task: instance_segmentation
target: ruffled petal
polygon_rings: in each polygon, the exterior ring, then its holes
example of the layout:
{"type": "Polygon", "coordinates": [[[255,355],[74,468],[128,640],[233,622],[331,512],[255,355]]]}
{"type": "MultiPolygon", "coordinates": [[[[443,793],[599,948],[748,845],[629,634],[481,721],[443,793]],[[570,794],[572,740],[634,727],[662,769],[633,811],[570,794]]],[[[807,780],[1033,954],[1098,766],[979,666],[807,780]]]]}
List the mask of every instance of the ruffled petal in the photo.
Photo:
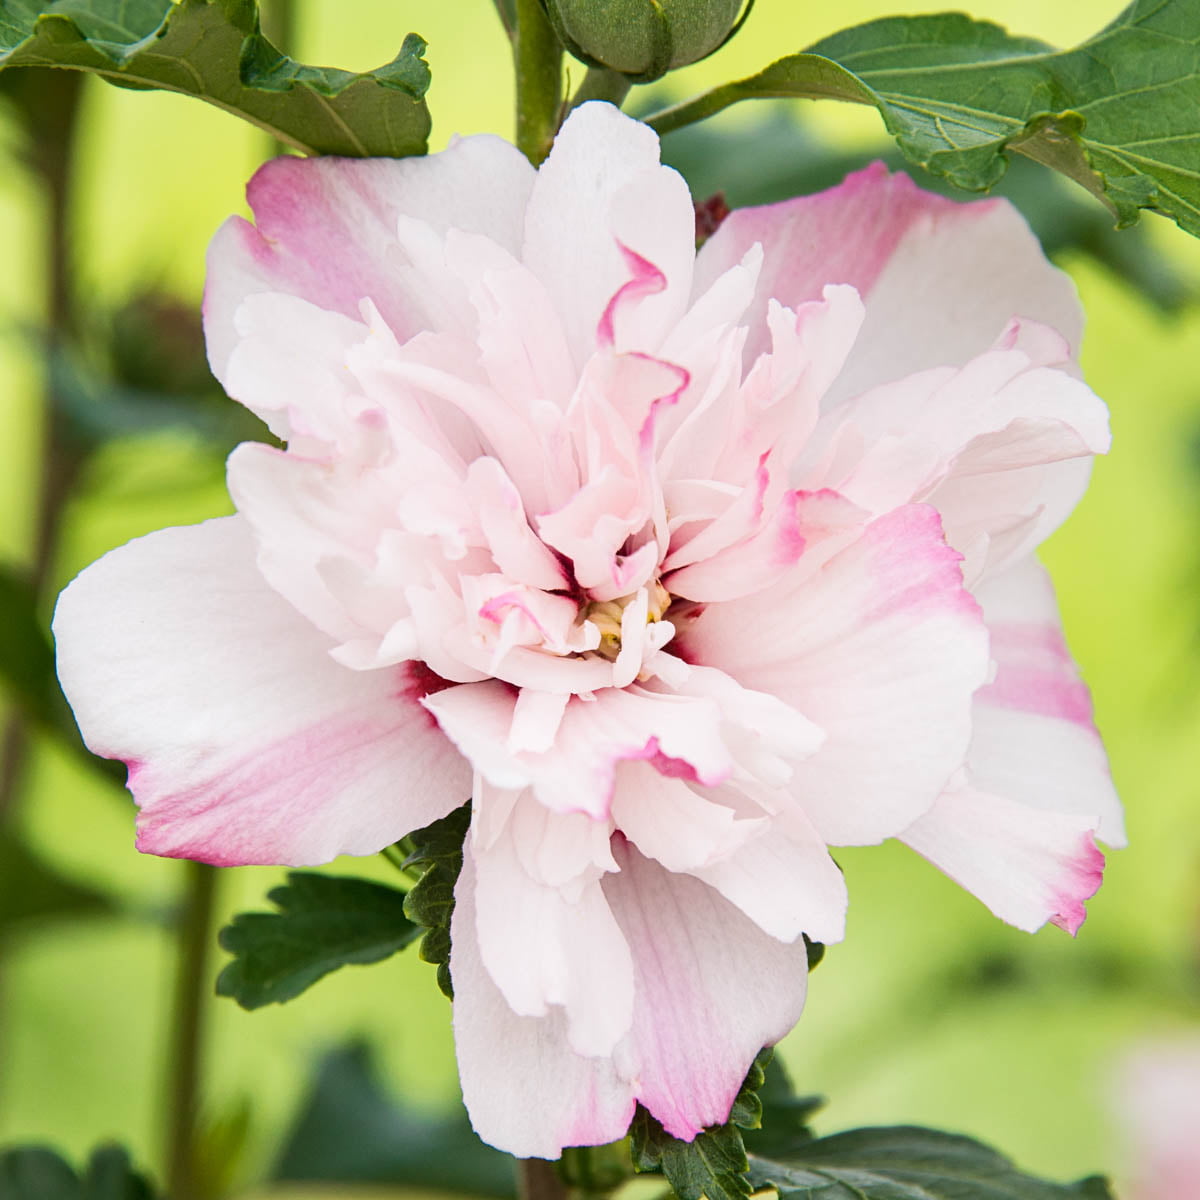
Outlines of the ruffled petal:
{"type": "Polygon", "coordinates": [[[950,544],[978,562],[967,570],[968,581],[1023,556],[1057,527],[1076,504],[1088,479],[1090,456],[1107,452],[1110,440],[1106,407],[1082,382],[1054,365],[1062,351],[1052,330],[1017,321],[995,347],[960,369],[931,369],[875,388],[826,412],[799,468],[797,478],[809,487],[830,486],[871,511],[881,512],[911,501],[927,501],[940,511],[950,544]]]}
{"type": "MultiPolygon", "coordinates": [[[[550,814],[526,792],[511,809],[507,829],[486,847],[472,846],[476,875],[476,928],[482,962],[515,1014],[542,1018],[556,1006],[565,1012],[567,1041],[574,1052],[591,1057],[608,1055],[630,1027],[635,999],[631,954],[598,883],[606,868],[616,869],[608,851],[609,825],[580,814],[550,814]]],[[[487,804],[487,797],[476,795],[476,801],[487,804]]]]}
{"type": "Polygon", "coordinates": [[[61,596],[55,620],[60,676],[87,744],[95,753],[127,762],[130,789],[140,807],[138,847],[146,852],[223,864],[321,864],[343,853],[370,854],[453,810],[470,794],[470,770],[418,702],[438,682],[418,667],[359,673],[347,670],[329,658],[330,643],[268,586],[255,567],[253,542],[242,519],[234,517],[154,533],[113,551],[83,572],[61,596]]]}
{"type": "Polygon", "coordinates": [[[854,285],[866,302],[866,318],[850,362],[835,386],[837,396],[853,396],[879,383],[938,365],[959,365],[988,349],[1013,316],[1032,318],[1055,328],[1077,352],[1082,320],[1073,286],[1065,275],[1049,264],[1023,218],[1004,200],[985,200],[965,205],[921,190],[904,174],[891,175],[879,162],[849,176],[840,186],[815,195],[731,213],[699,253],[696,272],[697,292],[739,262],[754,243],[763,244],[764,263],[752,309],[751,356],[767,346],[766,308],[771,298],[790,307],[818,298],[827,283],[854,285]]]}
{"type": "Polygon", "coordinates": [[[670,872],[696,871],[732,853],[771,822],[764,816],[739,820],[736,812],[683,781],[664,776],[643,764],[627,764],[620,769],[612,804],[612,822],[646,857],[653,858],[670,872]]]}
{"type": "Polygon", "coordinates": [[[694,231],[691,200],[686,184],[674,170],[660,166],[658,139],[648,127],[627,118],[611,105],[593,102],[577,109],[560,131],[550,155],[539,170],[528,208],[523,260],[547,287],[560,314],[578,367],[602,344],[653,352],[664,333],[689,303],[694,255],[694,231]],[[607,328],[602,330],[609,304],[629,285],[617,305],[637,303],[637,344],[632,345],[616,311],[608,313],[607,328]]]}
{"type": "Polygon", "coordinates": [[[225,223],[210,245],[204,305],[206,339],[213,372],[224,383],[226,366],[237,339],[235,315],[246,295],[282,291],[357,320],[363,299],[372,300],[397,336],[406,339],[425,327],[420,298],[405,288],[396,227],[402,214],[427,223],[439,232],[452,228],[486,235],[514,253],[518,250],[526,203],[535,173],[522,154],[500,138],[483,135],[459,140],[443,153],[410,159],[278,158],[262,166],[246,190],[257,226],[235,216],[225,223]]]}
{"type": "Polygon", "coordinates": [[[829,844],[868,844],[900,832],[929,807],[964,760],[971,731],[971,696],[988,675],[987,639],[977,605],[962,586],[958,555],[945,544],[936,511],[924,506],[906,506],[871,523],[855,541],[810,573],[802,557],[792,574],[774,587],[732,603],[707,605],[679,635],[682,655],[692,661],[719,667],[747,687],[774,695],[815,723],[826,737],[817,752],[797,763],[788,788],[829,844]]]}
{"type": "Polygon", "coordinates": [[[690,1140],[706,1126],[725,1122],[750,1065],[761,1049],[782,1039],[800,1017],[806,994],[808,964],[804,942],[785,944],[770,937],[710,887],[690,876],[672,874],[617,837],[613,849],[621,871],[604,877],[604,892],[633,953],[637,1000],[633,1028],[626,1044],[618,1049],[616,1061],[621,1073],[637,1081],[637,1097],[671,1135],[690,1140]]]}
{"type": "Polygon", "coordinates": [[[561,715],[552,746],[538,753],[523,748],[524,734],[516,734],[517,693],[499,682],[490,681],[447,689],[426,698],[425,704],[451,739],[492,786],[510,789],[532,787],[540,802],[550,811],[584,813],[596,818],[608,816],[618,763],[629,760],[648,761],[664,774],[710,784],[722,783],[735,766],[723,736],[723,713],[711,698],[652,693],[639,689],[604,688],[592,698],[571,697],[561,715]]]}
{"type": "Polygon", "coordinates": [[[692,868],[689,872],[710,885],[751,919],[762,931],[783,942],[792,942],[803,933],[813,940],[828,944],[843,940],[848,899],[844,877],[808,817],[789,796],[757,834],[715,861],[692,868]]]}
{"type": "Polygon", "coordinates": [[[513,1011],[483,963],[476,931],[475,865],[467,855],[457,884],[451,928],[451,975],[455,993],[453,1013],[456,1052],[463,1095],[474,1129],[484,1141],[515,1156],[557,1159],[565,1146],[606,1144],[623,1138],[634,1115],[635,1103],[632,1086],[619,1075],[610,1057],[586,1058],[571,1049],[566,1034],[566,1014],[561,1007],[551,1007],[543,1017],[519,1016],[513,1011]]]}

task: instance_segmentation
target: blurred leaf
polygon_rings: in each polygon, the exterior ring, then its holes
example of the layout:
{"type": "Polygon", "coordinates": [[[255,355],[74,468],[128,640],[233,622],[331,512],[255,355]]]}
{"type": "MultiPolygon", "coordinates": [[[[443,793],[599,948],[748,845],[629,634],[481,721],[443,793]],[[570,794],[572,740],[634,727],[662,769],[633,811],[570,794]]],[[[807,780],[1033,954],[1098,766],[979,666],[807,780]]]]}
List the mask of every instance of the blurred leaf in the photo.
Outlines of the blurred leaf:
{"type": "Polygon", "coordinates": [[[271,441],[271,436],[261,421],[241,405],[229,401],[214,380],[210,389],[187,392],[156,391],[133,386],[93,368],[78,348],[67,347],[52,353],[48,362],[55,400],[67,420],[72,434],[84,447],[92,448],[110,439],[148,434],[174,429],[185,430],[210,443],[224,458],[234,445],[243,440],[271,441]]]}
{"type": "Polygon", "coordinates": [[[758,1129],[764,1110],[756,1091],[764,1084],[764,1069],[773,1056],[769,1047],[757,1056],[734,1102],[728,1123],[703,1130],[690,1143],[671,1136],[649,1112],[639,1104],[630,1130],[634,1166],[638,1172],[662,1172],[680,1200],[742,1200],[752,1192],[747,1174],[748,1162],[741,1130],[758,1129]]]}
{"type": "Polygon", "coordinates": [[[196,97],[241,116],[302,153],[397,157],[425,153],[431,119],[423,98],[430,82],[423,39],[410,33],[394,61],[364,74],[298,64],[280,53],[261,35],[258,6],[253,0],[69,0],[0,0],[0,68],[30,66],[67,67],[93,72],[115,83],[138,88],[160,88],[196,97]]]}
{"type": "Polygon", "coordinates": [[[206,1197],[225,1197],[232,1193],[234,1183],[242,1172],[253,1128],[253,1107],[249,1096],[242,1095],[231,1105],[224,1107],[213,1116],[206,1116],[201,1121],[197,1132],[194,1168],[198,1195],[206,1197]]]}
{"type": "Polygon", "coordinates": [[[101,914],[112,910],[112,905],[106,896],[60,875],[34,855],[15,835],[11,829],[0,829],[0,937],[7,935],[15,927],[27,921],[101,914]]]}
{"type": "MultiPolygon", "coordinates": [[[[64,720],[65,701],[57,684],[54,652],[49,635],[43,627],[38,614],[37,600],[31,581],[11,567],[0,565],[0,677],[9,693],[27,716],[43,725],[60,726],[64,720]]],[[[65,719],[70,722],[69,712],[65,719]]]]}
{"type": "Polygon", "coordinates": [[[454,890],[463,863],[463,845],[470,823],[471,808],[469,802],[452,813],[403,839],[400,845],[407,855],[403,865],[407,868],[425,866],[424,873],[407,894],[405,912],[411,920],[426,928],[420,949],[420,958],[438,967],[437,978],[439,986],[448,997],[453,998],[449,965],[451,945],[450,924],[454,907],[454,890]]]}
{"type": "Polygon", "coordinates": [[[1067,1185],[1051,1184],[1020,1172],[1009,1160],[983,1144],[966,1137],[916,1127],[862,1128],[815,1140],[798,1140],[784,1157],[773,1159],[751,1156],[749,1177],[755,1188],[774,1187],[782,1200],[1016,1200],[1080,1200],[1112,1200],[1104,1181],[1095,1177],[1067,1185]]]}
{"type": "Polygon", "coordinates": [[[0,1153],[0,1200],[153,1200],[154,1194],[144,1177],[132,1170],[127,1153],[118,1146],[104,1146],[94,1152],[84,1176],[80,1178],[65,1161],[52,1151],[42,1147],[20,1147],[0,1153]]]}
{"type": "Polygon", "coordinates": [[[125,769],[122,764],[100,759],[90,754],[82,744],[73,716],[59,685],[55,668],[55,656],[49,633],[42,624],[33,587],[28,577],[10,566],[0,564],[0,685],[18,707],[22,716],[47,732],[58,736],[84,759],[94,770],[117,782],[124,782],[125,769]]]}
{"type": "MultiPolygon", "coordinates": [[[[923,187],[962,200],[962,193],[941,178],[920,170],[889,143],[849,153],[818,140],[795,117],[775,110],[768,118],[733,130],[707,123],[684,128],[664,138],[662,160],[682,172],[698,199],[722,192],[731,208],[767,204],[827,189],[873,160],[883,160],[892,170],[905,170],[923,187]]],[[[1062,177],[1018,156],[991,193],[1008,198],[1025,216],[1049,256],[1075,251],[1090,256],[1164,312],[1175,312],[1197,297],[1194,287],[1175,262],[1162,251],[1148,228],[1141,226],[1117,232],[1108,214],[1062,177]]]]}
{"type": "Polygon", "coordinates": [[[289,871],[287,884],[270,890],[267,897],[281,910],[277,913],[241,913],[219,935],[220,945],[236,957],[221,972],[216,985],[217,994],[234,998],[242,1008],[252,1009],[293,999],[330,972],[348,964],[368,964],[384,959],[413,942],[422,931],[405,916],[405,894],[393,888],[365,880],[289,871]]]}
{"type": "Polygon", "coordinates": [[[1107,203],[1123,225],[1133,223],[1143,207],[1172,216],[1186,231],[1200,236],[1200,26],[1194,0],[1136,0],[1111,25],[1073,51],[1062,52],[1032,39],[1011,36],[999,26],[957,14],[883,18],[837,33],[801,53],[780,59],[757,75],[719,87],[649,118],[661,134],[702,119],[740,100],[758,97],[831,98],[874,105],[907,158],[957,187],[983,191],[1003,176],[1011,150],[1064,173],[1107,203]]]}
{"type": "Polygon", "coordinates": [[[413,1188],[480,1196],[511,1197],[515,1192],[512,1158],[482,1143],[471,1129],[465,1110],[459,1108],[453,1116],[437,1119],[418,1115],[391,1101],[379,1083],[366,1045],[356,1043],[329,1053],[321,1063],[315,1082],[287,1138],[271,1177],[280,1181],[322,1181],[401,1184],[413,1188]]]}

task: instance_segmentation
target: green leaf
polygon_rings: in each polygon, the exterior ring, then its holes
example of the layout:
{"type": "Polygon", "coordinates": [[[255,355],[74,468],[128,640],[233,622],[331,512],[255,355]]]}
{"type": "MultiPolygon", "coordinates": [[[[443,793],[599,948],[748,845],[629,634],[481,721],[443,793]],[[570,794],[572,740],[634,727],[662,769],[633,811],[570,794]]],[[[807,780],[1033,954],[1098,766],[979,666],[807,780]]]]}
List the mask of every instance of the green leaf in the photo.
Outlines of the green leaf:
{"type": "Polygon", "coordinates": [[[510,1198],[515,1192],[511,1158],[478,1140],[461,1105],[447,1115],[435,1117],[398,1105],[380,1084],[370,1050],[364,1043],[356,1042],[332,1051],[323,1060],[270,1176],[277,1181],[394,1184],[424,1192],[510,1198]]]}
{"type": "Polygon", "coordinates": [[[728,1122],[704,1130],[689,1143],[669,1135],[650,1113],[638,1105],[630,1131],[634,1166],[638,1172],[662,1172],[680,1200],[743,1200],[752,1190],[747,1176],[748,1162],[741,1131],[756,1129],[761,1125],[763,1109],[756,1091],[764,1085],[764,1071],[774,1052],[768,1047],[756,1057],[734,1102],[728,1122]]]}
{"type": "Polygon", "coordinates": [[[755,1188],[774,1187],[782,1200],[1081,1200],[1113,1200],[1104,1181],[1094,1177],[1071,1184],[1053,1184],[1022,1173],[1007,1158],[971,1138],[915,1127],[858,1129],[815,1140],[798,1140],[784,1158],[750,1157],[749,1179],[755,1188]]]}
{"type": "Polygon", "coordinates": [[[646,1110],[639,1106],[630,1129],[635,1167],[639,1172],[662,1171],[679,1200],[741,1200],[750,1195],[751,1189],[747,1174],[748,1162],[741,1135],[736,1126],[728,1124],[704,1130],[690,1143],[671,1137],[646,1110]]]}
{"type": "Polygon", "coordinates": [[[404,910],[408,918],[427,929],[420,946],[420,958],[437,966],[437,982],[447,997],[454,998],[449,967],[451,945],[450,924],[454,907],[454,889],[462,867],[464,841],[470,825],[471,807],[469,802],[447,816],[408,836],[400,844],[406,855],[403,865],[406,869],[425,867],[421,877],[407,894],[404,910]]]}
{"type": "Polygon", "coordinates": [[[10,829],[0,829],[0,939],[29,922],[100,915],[111,912],[113,907],[107,897],[58,873],[32,853],[10,829]]]}
{"type": "Polygon", "coordinates": [[[262,34],[255,0],[70,0],[0,0],[0,68],[27,66],[65,67],[93,72],[117,84],[139,88],[159,88],[193,96],[246,119],[302,153],[398,157],[425,153],[431,120],[424,99],[430,72],[423,58],[425,41],[410,33],[395,60],[363,74],[301,65],[281,54],[262,34]]]}
{"type": "Polygon", "coordinates": [[[0,1153],[0,1200],[153,1200],[154,1194],[144,1177],[133,1170],[126,1152],[120,1146],[102,1146],[95,1151],[82,1179],[57,1153],[43,1147],[19,1147],[0,1153]]]}
{"type": "Polygon", "coordinates": [[[293,999],[328,973],[347,964],[366,964],[380,961],[413,942],[421,931],[404,915],[405,895],[396,889],[364,880],[290,871],[286,885],[272,889],[267,898],[279,908],[279,913],[241,913],[219,934],[220,945],[235,956],[217,978],[216,993],[234,998],[243,1008],[252,1009],[293,999]]]}
{"type": "Polygon", "coordinates": [[[831,98],[874,105],[907,158],[959,188],[986,190],[1003,176],[1010,152],[1020,153],[1069,176],[1107,203],[1122,225],[1136,221],[1140,208],[1151,208],[1175,219],[1186,231],[1200,236],[1200,29],[1195,0],[1136,0],[1111,25],[1074,50],[1060,51],[1031,39],[1012,36],[996,25],[957,14],[881,19],[835,34],[801,53],[778,60],[757,75],[722,86],[649,118],[660,134],[704,118],[740,100],[757,97],[831,98]]]}
{"type": "Polygon", "coordinates": [[[761,1121],[759,1127],[745,1130],[742,1138],[749,1154],[770,1158],[789,1150],[799,1142],[809,1140],[814,1136],[809,1125],[811,1118],[824,1104],[823,1097],[811,1095],[800,1096],[796,1094],[780,1057],[774,1056],[764,1067],[764,1081],[756,1090],[761,1109],[761,1121]]]}

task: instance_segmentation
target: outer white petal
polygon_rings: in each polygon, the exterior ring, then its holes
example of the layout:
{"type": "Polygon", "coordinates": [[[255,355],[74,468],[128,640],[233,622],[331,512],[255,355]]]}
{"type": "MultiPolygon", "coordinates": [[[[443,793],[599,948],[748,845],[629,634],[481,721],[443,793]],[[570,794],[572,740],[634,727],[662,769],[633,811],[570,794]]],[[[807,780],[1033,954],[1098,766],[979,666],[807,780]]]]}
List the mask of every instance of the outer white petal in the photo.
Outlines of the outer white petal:
{"type": "Polygon", "coordinates": [[[974,732],[964,777],[900,837],[1012,924],[1031,931],[1049,919],[1074,934],[1085,917],[1084,903],[1099,888],[1105,859],[1095,847],[1094,834],[1117,846],[1124,844],[1122,812],[1111,782],[1101,741],[1092,722],[1090,698],[1063,640],[1052,587],[1044,570],[1031,558],[979,588],[990,633],[996,677],[977,694],[974,707],[974,732]]]}
{"type": "Polygon", "coordinates": [[[1084,902],[1096,892],[1102,880],[1104,858],[1095,845],[1092,826],[1087,818],[1032,808],[1004,797],[964,787],[945,792],[933,808],[900,836],[902,840],[983,901],[997,916],[1030,933],[1050,920],[1074,935],[1085,918],[1084,902]]]}
{"type": "Polygon", "coordinates": [[[551,1007],[544,1017],[516,1015],[483,964],[476,929],[476,887],[474,863],[467,854],[456,888],[456,902],[451,924],[451,972],[455,995],[453,1016],[457,1057],[464,1098],[475,1130],[484,1141],[518,1157],[559,1158],[564,1146],[604,1144],[624,1137],[636,1106],[631,1085],[619,1076],[610,1058],[586,1058],[574,1052],[567,1043],[565,1010],[551,1007]]]}
{"type": "Polygon", "coordinates": [[[267,586],[255,566],[253,544],[243,521],[235,517],[155,533],[115,550],[84,571],[61,596],[55,620],[60,676],[88,746],[100,755],[127,761],[130,787],[140,808],[138,847],[148,852],[230,865],[251,863],[316,864],[342,853],[369,854],[452,810],[470,794],[470,770],[418,703],[430,684],[407,666],[360,674],[338,666],[327,654],[331,643],[267,586]]]}
{"type": "Polygon", "coordinates": [[[637,1097],[673,1136],[690,1139],[708,1125],[724,1122],[751,1063],[763,1046],[776,1043],[793,1027],[803,1008],[807,983],[807,955],[803,941],[787,945],[768,936],[714,890],[691,876],[671,874],[618,837],[613,844],[621,872],[605,876],[603,888],[633,953],[637,996],[633,1030],[615,1058],[622,1073],[636,1080],[637,1097]]]}
{"type": "Polygon", "coordinates": [[[1090,697],[1063,639],[1053,588],[1043,567],[1032,557],[979,587],[978,594],[991,637],[991,652],[996,664],[996,676],[976,697],[968,764],[972,785],[984,791],[1005,796],[1030,807],[1085,817],[1102,840],[1117,848],[1125,844],[1123,813],[1112,782],[1103,746],[1093,722],[1090,697]]]}
{"type": "Polygon", "coordinates": [[[418,298],[407,293],[398,267],[406,265],[397,243],[397,221],[402,215],[427,222],[438,232],[451,228],[484,234],[514,252],[519,248],[524,209],[535,173],[523,155],[500,138],[484,135],[459,140],[441,154],[405,159],[277,158],[260,169],[246,189],[258,226],[236,217],[226,222],[210,245],[204,307],[210,364],[221,381],[237,338],[233,318],[245,296],[262,292],[285,292],[357,320],[362,299],[372,300],[398,337],[408,338],[424,326],[418,298]]]}

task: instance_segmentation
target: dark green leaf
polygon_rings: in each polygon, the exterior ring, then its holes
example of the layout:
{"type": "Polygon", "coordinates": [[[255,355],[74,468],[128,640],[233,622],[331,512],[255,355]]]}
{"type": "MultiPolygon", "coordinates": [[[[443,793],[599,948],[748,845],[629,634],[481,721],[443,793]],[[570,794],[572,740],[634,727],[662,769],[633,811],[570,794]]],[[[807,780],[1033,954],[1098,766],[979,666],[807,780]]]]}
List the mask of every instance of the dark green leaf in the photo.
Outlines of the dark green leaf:
{"type": "Polygon", "coordinates": [[[761,1121],[759,1127],[744,1130],[743,1140],[748,1152],[761,1157],[773,1157],[794,1147],[798,1142],[811,1139],[813,1135],[809,1125],[811,1118],[823,1106],[824,1100],[818,1096],[797,1096],[780,1057],[775,1055],[764,1067],[764,1080],[756,1091],[761,1108],[761,1121]]]}
{"type": "Polygon", "coordinates": [[[1081,1200],[1113,1200],[1103,1180],[1094,1177],[1074,1184],[1052,1184],[1020,1172],[1007,1158],[971,1138],[915,1127],[858,1129],[815,1140],[798,1140],[783,1159],[751,1156],[749,1177],[755,1188],[774,1187],[782,1200],[1081,1200]]]}
{"type": "Polygon", "coordinates": [[[79,1200],[80,1184],[77,1175],[59,1156],[47,1149],[39,1147],[20,1147],[0,1154],[0,1200],[79,1200]]]}
{"type": "Polygon", "coordinates": [[[255,0],[58,0],[0,0],[0,68],[28,66],[65,67],[90,71],[120,85],[164,89],[194,96],[243,117],[303,153],[396,157],[425,153],[431,119],[423,98],[430,80],[421,37],[409,35],[395,59],[372,72],[357,73],[298,64],[280,53],[262,36],[255,0]]]}
{"type": "Polygon", "coordinates": [[[313,1085],[288,1136],[271,1178],[282,1181],[394,1184],[427,1191],[507,1198],[515,1193],[512,1159],[481,1142],[471,1129],[465,1110],[459,1105],[452,1115],[434,1120],[397,1105],[380,1086],[367,1046],[357,1043],[331,1052],[322,1062],[313,1085]]]}
{"type": "MultiPolygon", "coordinates": [[[[908,162],[890,142],[851,153],[816,140],[801,122],[777,109],[767,119],[725,130],[716,122],[687,127],[668,136],[663,143],[663,160],[683,173],[697,198],[723,192],[730,208],[766,204],[829,188],[872,160],[882,160],[892,169],[906,169],[922,187],[962,198],[960,191],[908,162]]],[[[1009,199],[1029,222],[1049,256],[1075,251],[1088,255],[1165,312],[1176,312],[1195,296],[1195,289],[1174,259],[1165,254],[1147,226],[1116,232],[1108,213],[1062,177],[1018,155],[992,192],[1009,199]]]]}
{"type": "Polygon", "coordinates": [[[454,906],[454,889],[462,867],[463,845],[470,823],[471,810],[469,802],[447,816],[408,836],[400,844],[406,854],[404,868],[424,867],[423,874],[407,895],[404,911],[410,919],[428,930],[421,941],[420,955],[423,960],[437,966],[437,979],[442,992],[453,998],[449,966],[451,945],[450,924],[454,906]]]}
{"type": "Polygon", "coordinates": [[[0,1153],[0,1200],[153,1200],[153,1192],[143,1176],[133,1171],[126,1152],[117,1146],[105,1146],[96,1150],[82,1179],[64,1160],[51,1150],[41,1147],[19,1147],[0,1153]]]}
{"type": "Polygon", "coordinates": [[[369,964],[384,959],[413,942],[421,930],[404,915],[404,892],[365,880],[290,871],[287,885],[275,888],[267,895],[280,912],[239,914],[219,935],[220,945],[235,956],[217,978],[217,994],[233,997],[246,1010],[291,1000],[333,970],[348,964],[369,964]]]}
{"type": "Polygon", "coordinates": [[[94,1153],[83,1181],[82,1200],[153,1200],[153,1192],[145,1178],[132,1170],[127,1153],[119,1147],[110,1145],[99,1148],[94,1153]]]}
{"type": "Polygon", "coordinates": [[[703,1130],[692,1142],[685,1142],[670,1136],[646,1110],[639,1106],[630,1130],[635,1167],[639,1172],[662,1171],[679,1200],[742,1200],[750,1194],[751,1189],[747,1174],[748,1162],[740,1132],[732,1123],[703,1130]]]}
{"type": "Polygon", "coordinates": [[[1035,40],[1011,36],[998,26],[959,14],[881,19],[835,34],[802,53],[780,59],[755,76],[722,86],[649,119],[661,133],[700,120],[742,99],[758,97],[832,98],[874,105],[907,158],[959,188],[986,190],[1001,178],[1012,150],[1061,171],[1104,200],[1124,225],[1136,221],[1139,209],[1150,208],[1172,217],[1187,231],[1200,236],[1200,28],[1194,0],[1136,0],[1111,25],[1075,50],[1060,52],[1035,40]]]}
{"type": "Polygon", "coordinates": [[[2,829],[0,833],[0,938],[27,922],[59,918],[97,915],[112,911],[112,906],[107,897],[56,872],[34,855],[15,835],[11,829],[2,829]]]}
{"type": "Polygon", "coordinates": [[[691,1143],[672,1137],[647,1110],[638,1106],[630,1132],[634,1166],[638,1172],[662,1172],[680,1200],[744,1200],[751,1190],[747,1174],[748,1163],[741,1130],[758,1129],[764,1112],[757,1091],[764,1084],[764,1071],[772,1057],[772,1049],[766,1048],[756,1057],[734,1102],[728,1123],[703,1130],[691,1143]]]}

